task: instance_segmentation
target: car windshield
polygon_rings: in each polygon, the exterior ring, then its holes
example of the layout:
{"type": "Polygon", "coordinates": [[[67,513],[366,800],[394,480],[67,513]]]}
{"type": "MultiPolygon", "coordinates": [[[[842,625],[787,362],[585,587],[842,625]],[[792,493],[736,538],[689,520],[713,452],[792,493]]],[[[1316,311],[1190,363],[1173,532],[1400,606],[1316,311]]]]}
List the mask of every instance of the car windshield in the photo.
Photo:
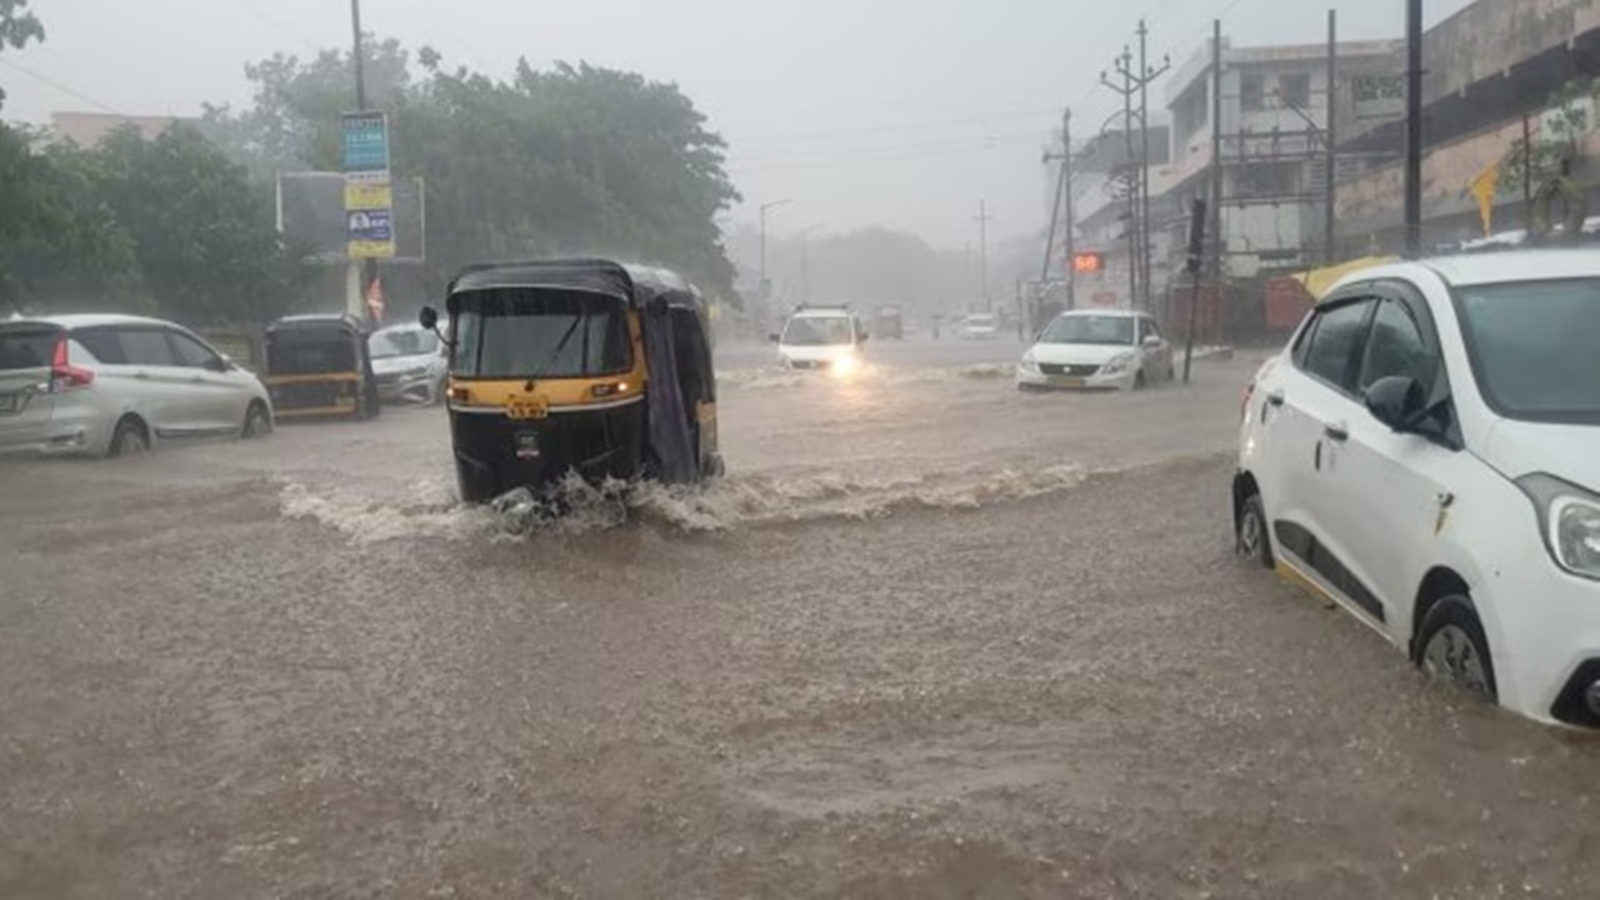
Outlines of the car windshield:
{"type": "Polygon", "coordinates": [[[455,301],[458,309],[455,325],[459,333],[453,364],[456,375],[472,378],[570,378],[624,373],[632,367],[632,352],[623,302],[613,297],[587,292],[522,288],[499,288],[459,294],[455,301]]]}
{"type": "Polygon", "coordinates": [[[850,319],[842,316],[836,317],[807,317],[791,319],[786,326],[781,343],[794,346],[823,346],[848,344],[852,342],[852,331],[850,319]]]}
{"type": "Polygon", "coordinates": [[[1135,324],[1133,318],[1126,316],[1088,315],[1069,315],[1058,317],[1049,325],[1039,339],[1039,343],[1054,344],[1131,345],[1134,341],[1135,324]]]}
{"type": "Polygon", "coordinates": [[[371,357],[375,360],[412,356],[431,355],[438,352],[440,344],[438,337],[431,332],[416,329],[393,330],[373,333],[369,341],[371,357]]]}
{"type": "Polygon", "coordinates": [[[1600,279],[1505,283],[1456,289],[1456,302],[1477,383],[1489,404],[1499,413],[1513,419],[1600,425],[1600,279]]]}

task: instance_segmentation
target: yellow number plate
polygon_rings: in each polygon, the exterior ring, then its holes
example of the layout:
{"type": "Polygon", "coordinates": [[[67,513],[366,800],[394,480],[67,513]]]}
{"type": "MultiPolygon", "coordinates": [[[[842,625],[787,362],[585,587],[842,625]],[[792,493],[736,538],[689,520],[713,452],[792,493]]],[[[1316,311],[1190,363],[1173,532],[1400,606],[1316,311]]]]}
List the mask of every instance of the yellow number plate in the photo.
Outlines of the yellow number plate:
{"type": "Polygon", "coordinates": [[[549,414],[549,403],[547,399],[542,397],[533,397],[535,398],[513,400],[507,409],[507,417],[513,420],[522,421],[547,418],[549,414]]]}

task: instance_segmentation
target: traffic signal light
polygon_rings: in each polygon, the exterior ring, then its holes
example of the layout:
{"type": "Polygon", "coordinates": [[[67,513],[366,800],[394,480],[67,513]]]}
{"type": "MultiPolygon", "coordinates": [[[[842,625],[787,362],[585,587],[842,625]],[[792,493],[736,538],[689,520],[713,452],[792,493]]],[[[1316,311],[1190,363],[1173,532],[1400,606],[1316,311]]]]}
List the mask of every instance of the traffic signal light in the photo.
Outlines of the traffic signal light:
{"type": "Polygon", "coordinates": [[[1072,272],[1080,274],[1090,274],[1102,272],[1104,268],[1104,257],[1102,253],[1096,252],[1082,252],[1073,254],[1071,261],[1072,272]]]}

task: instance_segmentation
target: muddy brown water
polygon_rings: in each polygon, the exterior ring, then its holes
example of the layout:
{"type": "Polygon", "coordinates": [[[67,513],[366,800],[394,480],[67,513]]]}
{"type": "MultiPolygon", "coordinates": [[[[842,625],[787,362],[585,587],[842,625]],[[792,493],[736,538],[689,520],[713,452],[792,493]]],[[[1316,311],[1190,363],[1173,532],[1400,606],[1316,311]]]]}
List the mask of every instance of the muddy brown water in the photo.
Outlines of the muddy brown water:
{"type": "Polygon", "coordinates": [[[1004,375],[1009,346],[886,348],[868,378],[849,384],[762,371],[763,348],[732,348],[721,410],[731,477],[704,496],[647,492],[618,526],[600,501],[560,529],[514,535],[492,515],[454,504],[443,419],[437,410],[396,410],[375,423],[285,428],[261,444],[214,444],[118,463],[5,462],[0,480],[0,897],[1361,897],[1594,896],[1596,743],[1476,706],[1426,682],[1374,634],[1231,556],[1226,497],[1239,390],[1253,360],[1202,365],[1195,385],[1119,397],[1019,396],[1004,375]]]}

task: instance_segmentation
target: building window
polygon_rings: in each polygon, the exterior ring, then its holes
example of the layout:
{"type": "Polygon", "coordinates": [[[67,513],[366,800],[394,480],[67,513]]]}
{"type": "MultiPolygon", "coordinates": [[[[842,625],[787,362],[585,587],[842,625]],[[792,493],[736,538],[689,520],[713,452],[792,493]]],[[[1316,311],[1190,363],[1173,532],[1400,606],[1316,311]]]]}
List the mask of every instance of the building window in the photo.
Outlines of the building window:
{"type": "Polygon", "coordinates": [[[1287,200],[1293,199],[1300,191],[1301,164],[1290,162],[1253,162],[1240,167],[1238,174],[1238,192],[1241,197],[1261,199],[1281,198],[1287,200]]]}
{"type": "Polygon", "coordinates": [[[1264,79],[1258,75],[1244,75],[1241,82],[1241,106],[1248,111],[1258,111],[1264,109],[1264,79]]]}
{"type": "Polygon", "coordinates": [[[1304,110],[1308,109],[1311,103],[1311,80],[1308,74],[1299,73],[1283,75],[1280,80],[1280,91],[1283,104],[1293,109],[1304,110]]]}

